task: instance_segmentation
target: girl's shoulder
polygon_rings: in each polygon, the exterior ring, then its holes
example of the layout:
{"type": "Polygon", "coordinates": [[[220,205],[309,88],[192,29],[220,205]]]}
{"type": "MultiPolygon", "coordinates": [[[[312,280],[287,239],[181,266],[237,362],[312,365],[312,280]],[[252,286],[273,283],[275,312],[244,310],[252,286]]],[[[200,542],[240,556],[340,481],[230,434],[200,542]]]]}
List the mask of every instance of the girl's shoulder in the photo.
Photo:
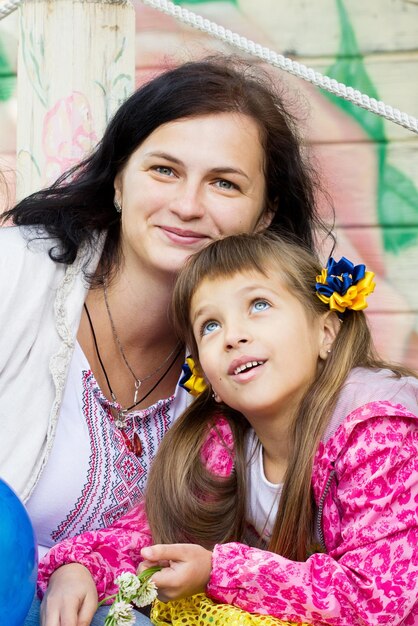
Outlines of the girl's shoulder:
{"type": "Polygon", "coordinates": [[[411,376],[397,376],[391,370],[385,369],[376,370],[364,368],[355,368],[351,372],[343,386],[332,416],[323,438],[323,442],[328,441],[342,425],[347,431],[351,431],[355,424],[368,420],[373,417],[380,417],[397,414],[407,416],[418,417],[418,378],[411,376]]]}
{"type": "Polygon", "coordinates": [[[398,377],[389,370],[371,370],[364,368],[358,368],[352,371],[343,387],[330,423],[315,455],[314,486],[317,495],[323,491],[334,469],[339,473],[356,467],[360,464],[373,464],[372,459],[381,456],[389,459],[389,465],[398,456],[401,450],[407,449],[415,457],[418,452],[418,380],[412,376],[398,377]]]}

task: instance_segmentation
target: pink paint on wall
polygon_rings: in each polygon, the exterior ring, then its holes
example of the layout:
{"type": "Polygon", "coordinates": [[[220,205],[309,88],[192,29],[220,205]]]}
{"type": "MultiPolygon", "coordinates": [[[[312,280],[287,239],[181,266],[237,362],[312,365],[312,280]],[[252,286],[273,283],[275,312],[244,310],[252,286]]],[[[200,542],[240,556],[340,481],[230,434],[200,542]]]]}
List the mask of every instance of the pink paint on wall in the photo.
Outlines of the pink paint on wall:
{"type": "Polygon", "coordinates": [[[89,102],[83,94],[78,92],[73,92],[69,97],[58,100],[45,116],[42,134],[42,140],[45,157],[45,184],[50,184],[62,173],[73,166],[89,153],[90,149],[97,143],[98,138],[93,128],[92,115],[89,102]]]}

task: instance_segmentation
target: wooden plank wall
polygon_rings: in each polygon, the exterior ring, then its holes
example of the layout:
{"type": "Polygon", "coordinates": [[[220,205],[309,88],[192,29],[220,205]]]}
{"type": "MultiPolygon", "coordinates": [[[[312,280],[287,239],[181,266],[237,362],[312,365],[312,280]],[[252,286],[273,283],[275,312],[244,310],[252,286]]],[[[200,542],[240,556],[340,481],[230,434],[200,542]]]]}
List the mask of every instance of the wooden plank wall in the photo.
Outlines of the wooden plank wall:
{"type": "Polygon", "coordinates": [[[17,11],[0,21],[0,212],[14,201],[15,193],[15,177],[14,173],[16,162],[16,112],[17,108],[16,87],[17,47],[18,33],[17,11]]]}
{"type": "MultiPolygon", "coordinates": [[[[314,159],[323,181],[332,198],[336,213],[338,243],[337,256],[344,255],[356,262],[365,262],[377,275],[377,289],[370,302],[369,315],[377,345],[382,355],[418,369],[418,290],[414,284],[418,266],[418,136],[395,125],[324,95],[319,90],[272,68],[272,76],[285,87],[289,103],[300,120],[310,158],[314,159]]],[[[196,0],[182,3],[185,7],[322,72],[328,74],[412,115],[418,116],[418,39],[418,2],[414,0],[322,0],[313,3],[303,0],[196,0]]],[[[155,11],[134,0],[136,12],[136,43],[137,85],[170,64],[220,51],[231,52],[230,48],[155,11]]],[[[13,74],[15,70],[16,14],[0,22],[0,168],[13,170],[15,149],[15,101],[13,89],[13,74]]],[[[13,197],[13,175],[8,174],[9,197],[13,197]]],[[[324,214],[329,215],[328,207],[324,204],[324,214]]],[[[328,252],[326,243],[322,252],[328,252]]]]}

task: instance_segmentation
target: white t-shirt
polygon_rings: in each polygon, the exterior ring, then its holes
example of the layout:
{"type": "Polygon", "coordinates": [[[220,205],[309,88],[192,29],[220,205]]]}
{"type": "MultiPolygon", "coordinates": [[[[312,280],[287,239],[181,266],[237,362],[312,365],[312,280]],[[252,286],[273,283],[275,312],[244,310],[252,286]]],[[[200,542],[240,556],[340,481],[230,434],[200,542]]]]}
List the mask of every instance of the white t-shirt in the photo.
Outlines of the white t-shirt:
{"type": "Polygon", "coordinates": [[[278,484],[274,484],[268,481],[264,473],[263,456],[263,448],[254,431],[250,431],[247,444],[248,474],[247,478],[248,482],[248,505],[247,520],[256,531],[260,538],[268,543],[271,536],[273,527],[276,519],[278,507],[282,490],[282,483],[278,484]]]}
{"type": "Polygon", "coordinates": [[[121,431],[115,425],[109,409],[111,405],[102,393],[92,373],[88,362],[80,346],[76,342],[65,390],[53,448],[46,466],[35,489],[26,505],[36,533],[40,559],[53,544],[76,534],[108,526],[135,505],[143,495],[149,468],[156,454],[161,439],[177,417],[186,409],[192,397],[178,385],[173,396],[160,401],[148,408],[134,412],[127,417],[126,436],[132,441],[134,432],[138,433],[143,451],[137,456],[128,449],[121,431]]]}

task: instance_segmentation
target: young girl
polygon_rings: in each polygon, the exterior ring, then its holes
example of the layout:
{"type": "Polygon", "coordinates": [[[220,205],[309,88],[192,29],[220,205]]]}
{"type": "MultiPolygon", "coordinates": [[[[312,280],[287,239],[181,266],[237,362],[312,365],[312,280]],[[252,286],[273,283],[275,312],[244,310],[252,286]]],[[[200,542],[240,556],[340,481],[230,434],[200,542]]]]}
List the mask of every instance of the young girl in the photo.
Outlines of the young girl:
{"type": "MultiPolygon", "coordinates": [[[[143,508],[123,518],[113,528],[81,536],[54,548],[40,567],[40,588],[45,589],[50,574],[62,564],[78,562],[88,568],[102,597],[114,591],[114,578],[122,571],[161,563],[165,567],[153,577],[163,602],[203,592],[217,602],[292,622],[339,626],[386,624],[418,624],[418,423],[417,419],[418,379],[410,372],[381,362],[375,354],[364,313],[367,295],[374,289],[373,274],[343,258],[322,270],[313,254],[304,247],[272,235],[238,235],[215,242],[190,259],[177,282],[174,295],[175,326],[191,349],[197,370],[204,372],[208,386],[164,438],[148,482],[146,509],[152,540],[143,508]]],[[[52,576],[51,587],[58,591],[61,568],[52,576]]]]}

